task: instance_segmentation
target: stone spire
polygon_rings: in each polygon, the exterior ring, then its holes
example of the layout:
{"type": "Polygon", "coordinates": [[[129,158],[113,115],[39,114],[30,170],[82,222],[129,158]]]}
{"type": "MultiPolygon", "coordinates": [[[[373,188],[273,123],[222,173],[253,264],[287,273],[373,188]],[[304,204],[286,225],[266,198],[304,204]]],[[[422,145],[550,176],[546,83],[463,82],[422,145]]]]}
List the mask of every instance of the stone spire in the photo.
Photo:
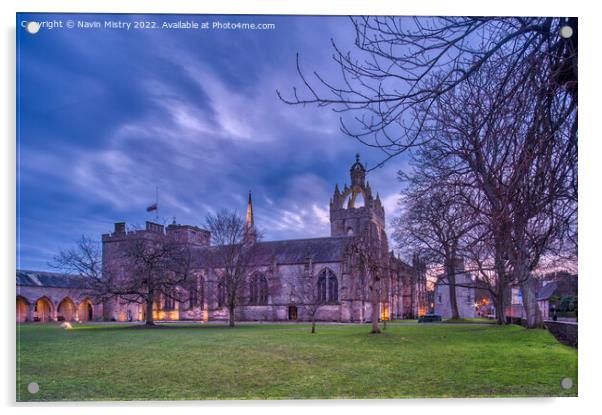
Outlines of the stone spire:
{"type": "Polygon", "coordinates": [[[256,238],[256,234],[255,230],[253,212],[252,200],[251,191],[249,191],[247,208],[246,212],[245,221],[245,227],[244,232],[245,230],[244,238],[245,242],[255,242],[256,238]]]}
{"type": "Polygon", "coordinates": [[[253,211],[251,191],[249,191],[248,198],[248,203],[246,213],[245,222],[245,226],[247,229],[253,227],[254,227],[253,211]]]}

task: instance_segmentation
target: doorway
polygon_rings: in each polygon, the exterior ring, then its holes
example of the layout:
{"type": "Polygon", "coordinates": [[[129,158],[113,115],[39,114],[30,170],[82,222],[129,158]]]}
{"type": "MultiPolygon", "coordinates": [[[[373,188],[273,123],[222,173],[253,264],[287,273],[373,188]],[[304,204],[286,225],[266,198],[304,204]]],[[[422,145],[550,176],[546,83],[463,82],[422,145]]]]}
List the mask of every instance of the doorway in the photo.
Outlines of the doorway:
{"type": "Polygon", "coordinates": [[[79,309],[79,317],[80,321],[92,321],[94,317],[93,312],[93,308],[90,300],[86,298],[80,302],[79,309]]]}
{"type": "Polygon", "coordinates": [[[289,306],[288,313],[288,319],[291,320],[297,320],[297,307],[295,306],[289,306]]]}

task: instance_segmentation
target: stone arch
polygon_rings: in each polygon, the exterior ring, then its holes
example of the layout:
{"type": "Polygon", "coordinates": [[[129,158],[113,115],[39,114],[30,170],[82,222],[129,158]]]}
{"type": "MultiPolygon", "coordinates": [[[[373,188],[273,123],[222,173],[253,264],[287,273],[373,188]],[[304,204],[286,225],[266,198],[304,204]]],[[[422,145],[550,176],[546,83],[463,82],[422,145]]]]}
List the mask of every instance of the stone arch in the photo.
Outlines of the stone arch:
{"type": "Polygon", "coordinates": [[[29,318],[29,313],[30,303],[24,296],[17,295],[16,300],[16,322],[20,323],[27,322],[29,318]]]}
{"type": "Polygon", "coordinates": [[[70,297],[64,297],[59,303],[57,307],[57,320],[62,321],[72,321],[76,320],[76,310],[75,304],[70,297]]]}
{"type": "Polygon", "coordinates": [[[48,297],[44,296],[37,299],[34,304],[34,321],[41,322],[49,322],[53,320],[53,316],[54,306],[51,300],[48,297]]]}
{"type": "Polygon", "coordinates": [[[78,308],[78,316],[80,321],[92,321],[94,318],[94,308],[92,302],[89,298],[85,298],[80,301],[78,308]]]}
{"type": "Polygon", "coordinates": [[[365,191],[361,186],[356,185],[349,188],[342,193],[343,207],[348,208],[358,208],[366,206],[366,196],[365,191]]]}

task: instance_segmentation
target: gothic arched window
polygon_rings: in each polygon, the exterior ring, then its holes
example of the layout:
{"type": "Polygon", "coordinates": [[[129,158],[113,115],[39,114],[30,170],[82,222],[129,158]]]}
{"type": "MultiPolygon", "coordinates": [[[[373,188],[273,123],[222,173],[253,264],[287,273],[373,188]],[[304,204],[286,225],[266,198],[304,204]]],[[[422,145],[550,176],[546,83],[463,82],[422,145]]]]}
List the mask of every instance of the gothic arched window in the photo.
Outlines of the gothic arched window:
{"type": "Polygon", "coordinates": [[[267,279],[264,274],[256,273],[251,277],[250,286],[250,290],[249,303],[257,305],[267,305],[268,301],[268,284],[267,279]]]}
{"type": "Polygon", "coordinates": [[[164,308],[163,306],[164,311],[170,311],[175,310],[175,304],[176,292],[175,288],[173,288],[164,293],[164,308]]]}
{"type": "Polygon", "coordinates": [[[204,309],[205,299],[205,281],[203,277],[200,277],[199,284],[198,296],[199,304],[201,309],[204,309]]]}
{"type": "Polygon", "coordinates": [[[189,292],[189,308],[194,308],[198,303],[198,290],[196,281],[194,281],[190,283],[189,292]]]}
{"type": "Polygon", "coordinates": [[[225,284],[221,280],[218,284],[218,307],[224,307],[226,302],[226,295],[225,284]]]}
{"type": "Polygon", "coordinates": [[[320,274],[318,280],[318,302],[325,303],[334,302],[338,301],[338,281],[336,276],[332,270],[325,268],[320,274]]]}

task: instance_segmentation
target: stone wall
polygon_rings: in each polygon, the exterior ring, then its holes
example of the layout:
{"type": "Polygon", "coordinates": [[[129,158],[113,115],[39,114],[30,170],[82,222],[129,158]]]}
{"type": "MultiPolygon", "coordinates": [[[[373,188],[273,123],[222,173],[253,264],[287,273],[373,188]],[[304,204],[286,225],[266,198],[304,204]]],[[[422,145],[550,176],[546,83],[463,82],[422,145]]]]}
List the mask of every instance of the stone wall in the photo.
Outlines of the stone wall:
{"type": "Polygon", "coordinates": [[[545,324],[548,329],[554,336],[558,341],[569,346],[577,348],[578,342],[578,323],[572,322],[564,322],[558,321],[546,320],[545,324]]]}

